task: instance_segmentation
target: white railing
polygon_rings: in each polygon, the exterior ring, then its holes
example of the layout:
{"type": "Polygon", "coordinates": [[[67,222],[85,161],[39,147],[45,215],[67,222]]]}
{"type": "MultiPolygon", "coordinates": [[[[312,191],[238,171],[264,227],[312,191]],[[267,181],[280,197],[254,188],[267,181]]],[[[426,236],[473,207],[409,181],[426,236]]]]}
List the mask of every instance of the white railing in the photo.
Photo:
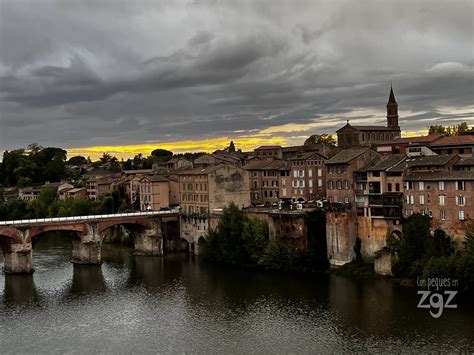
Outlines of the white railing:
{"type": "Polygon", "coordinates": [[[70,217],[45,218],[33,219],[13,220],[7,221],[0,221],[0,226],[9,225],[34,224],[36,223],[59,222],[78,221],[78,220],[82,221],[102,219],[120,218],[127,217],[148,216],[161,215],[165,215],[179,213],[179,209],[170,209],[172,210],[160,211],[137,212],[131,213],[122,213],[103,215],[72,216],[70,217]]]}

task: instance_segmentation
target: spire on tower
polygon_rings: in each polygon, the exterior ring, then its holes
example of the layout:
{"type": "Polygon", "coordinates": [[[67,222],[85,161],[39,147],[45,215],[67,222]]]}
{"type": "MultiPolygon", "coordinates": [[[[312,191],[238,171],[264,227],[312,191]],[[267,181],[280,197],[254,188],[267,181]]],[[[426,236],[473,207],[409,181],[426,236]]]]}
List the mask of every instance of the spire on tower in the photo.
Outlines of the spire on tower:
{"type": "Polygon", "coordinates": [[[391,87],[389,99],[388,103],[392,103],[396,104],[397,103],[395,99],[395,97],[393,91],[392,84],[391,87]]]}
{"type": "Polygon", "coordinates": [[[398,105],[395,99],[395,96],[393,92],[393,88],[391,84],[391,86],[390,93],[388,102],[386,106],[387,108],[387,127],[392,128],[398,128],[399,130],[398,119],[398,105]]]}

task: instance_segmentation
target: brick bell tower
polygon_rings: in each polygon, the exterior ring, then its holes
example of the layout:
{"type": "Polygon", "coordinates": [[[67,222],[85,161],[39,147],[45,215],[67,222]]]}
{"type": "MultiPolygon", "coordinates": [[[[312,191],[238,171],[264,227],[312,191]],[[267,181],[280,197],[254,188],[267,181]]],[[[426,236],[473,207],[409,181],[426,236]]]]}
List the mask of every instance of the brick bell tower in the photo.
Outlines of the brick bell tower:
{"type": "Polygon", "coordinates": [[[390,94],[388,102],[386,106],[387,108],[387,127],[395,129],[399,129],[398,118],[398,105],[395,99],[392,86],[391,87],[390,94]]]}

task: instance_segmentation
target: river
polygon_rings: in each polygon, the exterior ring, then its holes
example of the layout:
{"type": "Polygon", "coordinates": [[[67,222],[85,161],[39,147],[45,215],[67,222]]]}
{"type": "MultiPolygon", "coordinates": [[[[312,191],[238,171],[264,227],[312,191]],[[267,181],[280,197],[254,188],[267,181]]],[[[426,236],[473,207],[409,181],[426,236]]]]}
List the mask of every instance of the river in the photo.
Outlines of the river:
{"type": "Polygon", "coordinates": [[[308,353],[358,351],[474,351],[474,310],[472,306],[461,305],[456,309],[446,309],[439,319],[432,318],[427,309],[417,309],[418,297],[415,289],[396,286],[387,279],[359,280],[335,276],[304,273],[282,273],[250,270],[206,264],[191,256],[135,257],[129,247],[114,245],[103,245],[103,263],[100,267],[71,264],[71,244],[66,238],[44,237],[35,245],[33,260],[35,271],[33,275],[0,275],[0,353],[184,353],[308,353]]]}

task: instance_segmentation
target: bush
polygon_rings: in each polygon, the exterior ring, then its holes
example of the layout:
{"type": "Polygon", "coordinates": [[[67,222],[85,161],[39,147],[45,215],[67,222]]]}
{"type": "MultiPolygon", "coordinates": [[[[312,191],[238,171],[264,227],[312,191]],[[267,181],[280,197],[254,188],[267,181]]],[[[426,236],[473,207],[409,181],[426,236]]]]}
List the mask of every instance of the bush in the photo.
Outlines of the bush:
{"type": "Polygon", "coordinates": [[[292,266],[292,262],[294,258],[294,253],[291,248],[288,242],[276,238],[272,238],[267,245],[262,256],[259,259],[259,265],[267,269],[272,270],[289,270],[292,266]]]}
{"type": "Polygon", "coordinates": [[[266,269],[277,270],[302,269],[306,270],[325,269],[328,264],[326,253],[325,216],[323,211],[314,211],[307,214],[306,219],[309,231],[309,240],[310,248],[303,251],[297,251],[293,250],[290,243],[278,237],[270,238],[267,223],[260,220],[246,217],[234,204],[229,204],[224,210],[216,230],[209,230],[206,237],[206,243],[201,250],[201,256],[209,261],[252,266],[258,266],[266,269]],[[324,250],[320,247],[324,241],[324,250]]]}
{"type": "Polygon", "coordinates": [[[451,255],[453,256],[431,257],[424,266],[421,274],[423,278],[449,278],[452,280],[458,280],[459,283],[458,290],[473,293],[474,291],[474,257],[470,256],[463,256],[451,255]]]}

